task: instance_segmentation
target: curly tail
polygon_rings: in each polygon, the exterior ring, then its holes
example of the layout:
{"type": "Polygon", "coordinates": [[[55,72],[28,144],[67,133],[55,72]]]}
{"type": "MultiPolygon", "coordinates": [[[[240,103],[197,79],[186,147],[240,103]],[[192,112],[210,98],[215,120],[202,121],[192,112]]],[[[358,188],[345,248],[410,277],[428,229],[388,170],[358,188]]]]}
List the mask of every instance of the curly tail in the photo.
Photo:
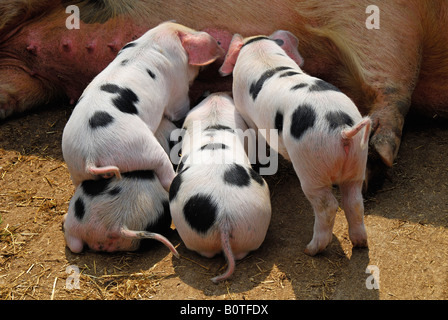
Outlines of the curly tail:
{"type": "Polygon", "coordinates": [[[108,179],[114,177],[114,176],[121,180],[121,174],[119,168],[115,166],[110,166],[98,167],[94,165],[88,165],[87,168],[88,173],[99,176],[103,178],[108,179]]]}
{"type": "Polygon", "coordinates": [[[226,272],[223,274],[215,277],[210,280],[216,284],[221,281],[225,280],[230,277],[233,273],[235,269],[235,260],[230,243],[230,237],[228,229],[224,227],[224,228],[221,229],[221,243],[223,251],[227,261],[228,266],[226,272]]]}
{"type": "Polygon", "coordinates": [[[341,133],[343,139],[349,140],[351,139],[357,134],[365,127],[364,135],[362,140],[361,141],[361,149],[365,149],[368,143],[370,133],[371,125],[371,121],[369,117],[365,117],[365,118],[355,125],[350,128],[342,130],[341,133]]]}
{"type": "Polygon", "coordinates": [[[175,248],[169,240],[163,236],[159,234],[145,231],[135,231],[127,229],[126,227],[121,227],[120,232],[121,236],[126,238],[133,239],[153,239],[161,242],[170,249],[171,252],[178,258],[179,258],[179,254],[175,248]]]}

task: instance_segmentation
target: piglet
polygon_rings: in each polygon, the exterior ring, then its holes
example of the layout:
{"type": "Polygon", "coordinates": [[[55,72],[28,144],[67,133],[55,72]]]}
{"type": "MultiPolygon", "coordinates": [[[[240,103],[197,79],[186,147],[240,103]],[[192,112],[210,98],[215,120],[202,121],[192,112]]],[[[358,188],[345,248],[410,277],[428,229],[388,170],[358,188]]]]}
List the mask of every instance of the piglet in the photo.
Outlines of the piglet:
{"type": "Polygon", "coordinates": [[[122,172],[141,170],[154,170],[163,187],[167,190],[175,174],[168,156],[163,150],[154,136],[163,116],[173,121],[183,118],[189,109],[189,86],[197,75],[200,67],[211,63],[224,53],[214,38],[204,32],[200,32],[172,22],[166,22],[148,31],[138,39],[125,45],[114,59],[85,89],[64,129],[62,140],[63,155],[75,186],[86,180],[94,179],[98,176],[109,178],[114,176],[120,177],[122,172]]]}
{"type": "Polygon", "coordinates": [[[187,115],[184,124],[186,132],[182,140],[182,157],[169,192],[171,214],[176,228],[187,248],[207,257],[211,257],[223,251],[228,263],[228,267],[225,273],[210,279],[215,283],[227,279],[233,274],[235,267],[235,260],[241,259],[261,245],[264,240],[271,219],[271,207],[268,185],[261,176],[252,169],[241,140],[242,132],[248,128],[240,115],[236,111],[230,95],[223,93],[216,93],[206,98],[187,115]]]}
{"type": "Polygon", "coordinates": [[[278,151],[282,156],[291,161],[300,181],[304,193],[312,205],[315,214],[314,235],[305,252],[310,255],[314,255],[326,248],[332,238],[332,232],[338,203],[332,192],[332,185],[339,185],[342,197],[342,204],[349,226],[349,236],[354,246],[362,247],[367,246],[367,236],[363,220],[364,212],[362,190],[367,158],[367,148],[371,122],[368,117],[363,118],[353,102],[334,86],[322,80],[304,73],[299,66],[304,62],[297,49],[298,39],[289,32],[280,30],[269,36],[257,36],[244,39],[238,34],[234,35],[227,56],[220,70],[223,75],[233,72],[233,91],[236,107],[250,127],[266,129],[266,139],[268,143],[275,141],[271,146],[278,145],[278,151]],[[270,135],[271,130],[277,133],[273,136],[270,135]]]}
{"type": "MultiPolygon", "coordinates": [[[[86,244],[93,250],[110,252],[117,251],[132,251],[137,249],[141,239],[154,239],[163,243],[177,256],[179,255],[169,240],[160,234],[170,230],[171,218],[169,210],[168,192],[163,188],[154,171],[150,170],[140,170],[123,173],[121,179],[114,177],[109,179],[101,178],[94,180],[85,180],[76,188],[75,193],[70,202],[67,214],[65,215],[63,228],[67,245],[73,253],[80,253],[86,244]]],[[[163,119],[156,133],[164,152],[169,153],[169,136],[176,127],[169,120],[163,119]]]]}

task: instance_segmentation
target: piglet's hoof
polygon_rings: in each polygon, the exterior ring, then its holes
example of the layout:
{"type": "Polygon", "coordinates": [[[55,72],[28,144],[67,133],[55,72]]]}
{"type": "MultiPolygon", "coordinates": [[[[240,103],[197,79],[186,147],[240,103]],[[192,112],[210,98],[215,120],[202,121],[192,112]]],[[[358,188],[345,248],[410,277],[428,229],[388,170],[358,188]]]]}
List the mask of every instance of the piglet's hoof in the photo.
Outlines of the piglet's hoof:
{"type": "Polygon", "coordinates": [[[368,244],[367,237],[353,237],[352,235],[351,240],[352,243],[354,248],[367,248],[368,246],[368,244]]]}
{"type": "Polygon", "coordinates": [[[304,251],[304,253],[310,256],[314,256],[323,251],[324,251],[327,246],[329,242],[328,240],[323,241],[319,241],[315,239],[313,239],[306,247],[304,251]]]}

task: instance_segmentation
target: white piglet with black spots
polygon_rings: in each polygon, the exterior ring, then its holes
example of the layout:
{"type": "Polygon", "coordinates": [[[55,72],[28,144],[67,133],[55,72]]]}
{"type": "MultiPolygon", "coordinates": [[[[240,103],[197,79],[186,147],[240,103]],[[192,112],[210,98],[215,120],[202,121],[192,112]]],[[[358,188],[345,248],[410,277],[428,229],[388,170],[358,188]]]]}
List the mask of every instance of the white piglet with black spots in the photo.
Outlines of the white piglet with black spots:
{"type": "Polygon", "coordinates": [[[342,204],[349,226],[349,236],[354,246],[361,247],[367,246],[367,236],[364,224],[364,211],[362,191],[367,159],[367,148],[371,122],[368,117],[362,117],[355,104],[344,94],[332,85],[320,79],[308,75],[301,70],[303,60],[297,49],[298,41],[296,37],[287,31],[278,30],[270,36],[258,36],[245,39],[236,33],[233,38],[227,56],[220,70],[224,76],[233,72],[233,93],[236,107],[251,128],[260,129],[260,133],[266,132],[265,138],[268,143],[274,141],[271,147],[278,145],[278,152],[285,158],[291,161],[300,181],[304,193],[312,205],[315,214],[314,235],[305,252],[311,256],[325,249],[331,240],[335,217],[338,207],[338,203],[332,192],[332,185],[339,185],[342,197],[342,204]],[[270,136],[271,132],[276,132],[276,136],[270,136]]]}
{"type": "Polygon", "coordinates": [[[184,121],[185,134],[182,140],[182,157],[170,190],[170,208],[174,225],[187,248],[209,258],[223,251],[228,263],[227,272],[212,279],[215,283],[229,278],[235,270],[235,259],[242,259],[251,251],[258,249],[265,239],[271,216],[271,207],[268,185],[260,175],[253,170],[241,140],[242,134],[247,128],[245,122],[236,111],[231,97],[223,93],[210,95],[189,113],[184,121]]]}
{"type": "Polygon", "coordinates": [[[103,177],[121,176],[120,173],[138,170],[154,170],[162,185],[167,191],[175,174],[169,158],[153,135],[164,116],[173,121],[182,119],[189,110],[189,86],[197,75],[200,67],[211,63],[224,53],[214,38],[204,32],[199,32],[181,25],[170,22],[165,22],[147,32],[136,40],[125,45],[114,59],[85,89],[64,129],[62,140],[63,155],[75,187],[85,180],[103,177]]]}
{"type": "MultiPolygon", "coordinates": [[[[74,253],[81,253],[86,245],[92,250],[109,252],[120,251],[130,251],[137,250],[142,239],[154,239],[163,243],[177,256],[177,252],[169,240],[162,235],[170,232],[171,218],[169,211],[168,193],[162,186],[153,170],[138,170],[123,173],[120,178],[116,177],[91,180],[86,180],[79,184],[70,202],[67,213],[64,218],[63,229],[67,246],[74,253]]],[[[167,155],[170,151],[169,138],[171,133],[176,127],[170,121],[163,119],[155,135],[164,151],[167,155]]]]}

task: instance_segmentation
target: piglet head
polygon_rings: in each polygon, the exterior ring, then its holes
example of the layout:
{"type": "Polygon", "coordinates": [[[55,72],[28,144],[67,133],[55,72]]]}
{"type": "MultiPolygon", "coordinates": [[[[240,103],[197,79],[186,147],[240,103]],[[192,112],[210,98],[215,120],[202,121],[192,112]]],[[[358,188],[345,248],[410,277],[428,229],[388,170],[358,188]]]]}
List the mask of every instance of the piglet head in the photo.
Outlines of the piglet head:
{"type": "Polygon", "coordinates": [[[253,37],[244,39],[241,35],[235,34],[232,39],[231,43],[224,62],[219,71],[222,76],[225,76],[231,74],[236,63],[239,54],[241,50],[245,43],[249,43],[256,38],[269,39],[273,41],[283,49],[288,56],[292,59],[301,67],[303,66],[304,60],[298,51],[298,45],[299,41],[291,32],[282,30],[278,30],[268,37],[262,36],[253,37]]]}
{"type": "Polygon", "coordinates": [[[179,30],[177,33],[181,42],[183,47],[187,53],[188,57],[188,64],[195,66],[204,66],[210,64],[216,60],[224,55],[224,51],[219,45],[215,39],[206,32],[193,32],[179,30]]]}
{"type": "Polygon", "coordinates": [[[299,41],[291,32],[282,30],[278,30],[268,37],[277,43],[288,55],[292,59],[301,67],[303,66],[304,60],[298,51],[298,47],[299,41]]]}

